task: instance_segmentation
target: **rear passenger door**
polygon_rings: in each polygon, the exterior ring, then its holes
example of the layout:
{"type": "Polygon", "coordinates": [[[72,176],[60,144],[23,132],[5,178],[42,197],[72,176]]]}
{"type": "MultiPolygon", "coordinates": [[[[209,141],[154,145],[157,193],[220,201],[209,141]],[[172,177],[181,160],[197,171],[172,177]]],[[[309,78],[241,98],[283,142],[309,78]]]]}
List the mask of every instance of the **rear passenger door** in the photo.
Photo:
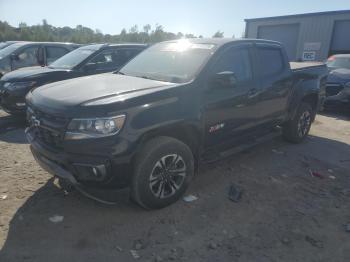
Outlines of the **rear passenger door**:
{"type": "Polygon", "coordinates": [[[46,63],[44,64],[49,65],[56,60],[69,52],[66,48],[57,46],[45,46],[46,62],[46,63]]]}
{"type": "Polygon", "coordinates": [[[285,52],[280,45],[266,44],[256,44],[256,54],[258,66],[257,75],[260,85],[259,104],[257,105],[260,116],[260,120],[262,124],[267,124],[269,123],[274,124],[283,120],[287,111],[288,95],[291,91],[292,83],[292,76],[285,52]]]}

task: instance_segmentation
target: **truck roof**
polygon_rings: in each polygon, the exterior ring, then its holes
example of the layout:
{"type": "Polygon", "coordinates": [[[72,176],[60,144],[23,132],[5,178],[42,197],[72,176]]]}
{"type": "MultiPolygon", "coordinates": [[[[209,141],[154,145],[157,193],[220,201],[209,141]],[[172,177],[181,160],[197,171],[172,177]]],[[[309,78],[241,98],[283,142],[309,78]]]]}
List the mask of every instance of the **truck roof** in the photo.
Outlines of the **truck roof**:
{"type": "Polygon", "coordinates": [[[242,42],[255,43],[259,43],[276,44],[281,45],[281,43],[276,41],[260,39],[256,39],[242,38],[237,39],[229,38],[190,38],[186,39],[182,39],[166,41],[170,43],[173,42],[181,41],[185,40],[196,44],[211,44],[215,45],[219,47],[228,43],[242,42]]]}

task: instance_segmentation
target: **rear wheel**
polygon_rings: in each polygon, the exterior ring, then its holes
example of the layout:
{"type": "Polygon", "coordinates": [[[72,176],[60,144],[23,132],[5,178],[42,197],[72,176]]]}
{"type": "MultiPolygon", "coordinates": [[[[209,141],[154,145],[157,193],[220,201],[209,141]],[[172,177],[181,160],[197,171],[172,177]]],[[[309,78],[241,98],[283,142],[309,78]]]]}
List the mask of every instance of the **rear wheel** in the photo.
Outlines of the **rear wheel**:
{"type": "Polygon", "coordinates": [[[310,130],[312,122],[314,116],[314,112],[310,104],[306,103],[301,103],[296,114],[294,118],[288,121],[283,127],[283,135],[286,140],[293,143],[299,143],[303,141],[304,139],[308,134],[310,130]]]}
{"type": "Polygon", "coordinates": [[[175,202],[180,198],[187,188],[194,172],[194,159],[191,151],[187,145],[176,139],[168,137],[159,137],[151,140],[146,143],[136,158],[131,190],[131,196],[133,200],[146,209],[153,209],[162,208],[175,202]]]}

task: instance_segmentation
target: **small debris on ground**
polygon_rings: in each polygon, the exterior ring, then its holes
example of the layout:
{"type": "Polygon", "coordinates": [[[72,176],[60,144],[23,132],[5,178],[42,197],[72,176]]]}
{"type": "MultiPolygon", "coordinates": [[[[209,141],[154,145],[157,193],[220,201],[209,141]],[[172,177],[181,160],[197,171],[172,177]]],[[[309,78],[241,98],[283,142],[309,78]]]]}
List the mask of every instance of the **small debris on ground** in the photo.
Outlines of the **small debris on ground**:
{"type": "Polygon", "coordinates": [[[238,202],[241,198],[242,194],[242,189],[234,184],[231,184],[231,185],[229,189],[228,196],[230,200],[234,202],[238,202]]]}
{"type": "Polygon", "coordinates": [[[64,220],[64,216],[56,215],[53,216],[48,219],[53,223],[59,223],[63,221],[64,220]]]}
{"type": "Polygon", "coordinates": [[[282,238],[281,242],[286,245],[290,244],[290,242],[291,242],[289,238],[285,237],[283,238],[282,238]]]}
{"type": "Polygon", "coordinates": [[[319,248],[323,248],[323,243],[320,241],[313,238],[309,236],[305,236],[305,240],[311,244],[313,246],[319,248]]]}
{"type": "Polygon", "coordinates": [[[134,242],[134,248],[135,250],[139,250],[143,248],[144,244],[143,246],[142,240],[137,240],[135,241],[134,242]]]}
{"type": "Polygon", "coordinates": [[[330,175],[329,178],[334,180],[335,178],[336,180],[336,177],[332,175],[330,175]]]}
{"type": "Polygon", "coordinates": [[[210,242],[208,246],[210,250],[211,249],[216,249],[217,248],[217,244],[214,242],[210,242]]]}
{"type": "Polygon", "coordinates": [[[316,177],[322,179],[324,178],[324,176],[318,172],[310,170],[309,171],[309,172],[312,177],[316,177]]]}
{"type": "Polygon", "coordinates": [[[4,194],[2,195],[0,195],[0,200],[6,200],[8,196],[9,195],[4,194]]]}
{"type": "Polygon", "coordinates": [[[330,173],[333,173],[333,170],[331,169],[326,170],[330,173]]]}
{"type": "Polygon", "coordinates": [[[183,196],[183,200],[186,202],[192,202],[198,199],[199,198],[193,195],[188,195],[184,197],[183,196]]]}
{"type": "Polygon", "coordinates": [[[272,149],[272,152],[279,155],[283,155],[285,153],[282,151],[280,151],[276,149],[272,149]]]}
{"type": "Polygon", "coordinates": [[[156,262],[161,262],[164,260],[158,255],[157,255],[154,260],[156,262]]]}
{"type": "Polygon", "coordinates": [[[119,246],[117,246],[115,247],[117,251],[122,252],[124,250],[119,246]]]}
{"type": "Polygon", "coordinates": [[[350,233],[350,224],[347,224],[345,228],[346,230],[346,232],[350,233]]]}
{"type": "Polygon", "coordinates": [[[136,250],[130,250],[130,252],[134,259],[139,259],[140,257],[140,256],[136,250]]]}

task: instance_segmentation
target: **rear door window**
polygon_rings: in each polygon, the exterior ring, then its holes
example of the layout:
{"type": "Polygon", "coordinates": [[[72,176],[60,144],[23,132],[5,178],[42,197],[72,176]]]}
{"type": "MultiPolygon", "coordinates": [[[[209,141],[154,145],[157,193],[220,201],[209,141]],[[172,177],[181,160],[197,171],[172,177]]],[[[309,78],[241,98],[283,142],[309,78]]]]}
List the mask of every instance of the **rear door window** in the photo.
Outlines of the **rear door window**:
{"type": "Polygon", "coordinates": [[[39,46],[29,46],[31,47],[24,48],[20,51],[18,52],[17,57],[17,58],[12,61],[13,70],[14,69],[25,67],[36,66],[40,65],[38,58],[39,46]]]}
{"type": "Polygon", "coordinates": [[[51,46],[47,46],[46,49],[46,61],[47,65],[49,65],[56,60],[69,52],[68,50],[62,47],[51,46]]]}
{"type": "Polygon", "coordinates": [[[282,53],[280,48],[276,47],[257,47],[257,53],[259,58],[260,64],[260,69],[259,67],[260,75],[261,77],[272,76],[281,73],[284,69],[284,61],[282,53]]]}

